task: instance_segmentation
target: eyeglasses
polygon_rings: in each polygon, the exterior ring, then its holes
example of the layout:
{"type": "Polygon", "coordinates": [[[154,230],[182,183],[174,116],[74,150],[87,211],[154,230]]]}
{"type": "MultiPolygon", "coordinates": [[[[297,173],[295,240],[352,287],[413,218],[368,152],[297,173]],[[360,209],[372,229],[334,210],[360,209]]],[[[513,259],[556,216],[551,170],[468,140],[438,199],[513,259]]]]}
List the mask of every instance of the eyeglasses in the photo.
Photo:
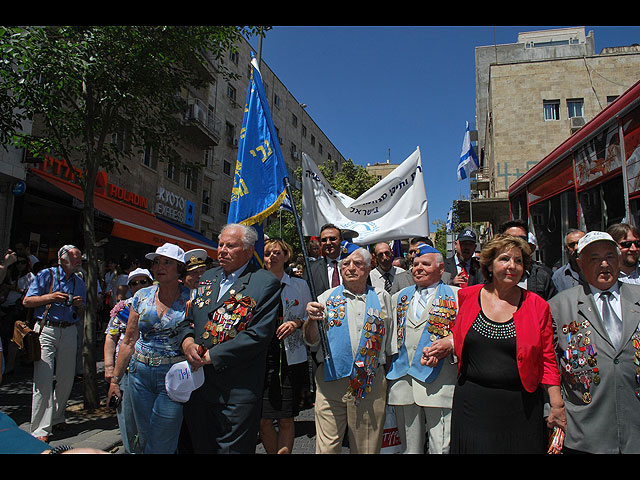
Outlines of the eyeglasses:
{"type": "Polygon", "coordinates": [[[629,248],[633,245],[640,249],[640,240],[635,240],[633,241],[623,241],[619,242],[619,245],[624,248],[629,248]]]}
{"type": "Polygon", "coordinates": [[[323,243],[334,242],[339,238],[335,237],[323,237],[325,238],[321,238],[320,241],[323,243]]]}
{"type": "Polygon", "coordinates": [[[136,280],[129,282],[130,287],[131,286],[144,285],[150,285],[152,281],[144,279],[143,280],[135,281],[136,280]]]}

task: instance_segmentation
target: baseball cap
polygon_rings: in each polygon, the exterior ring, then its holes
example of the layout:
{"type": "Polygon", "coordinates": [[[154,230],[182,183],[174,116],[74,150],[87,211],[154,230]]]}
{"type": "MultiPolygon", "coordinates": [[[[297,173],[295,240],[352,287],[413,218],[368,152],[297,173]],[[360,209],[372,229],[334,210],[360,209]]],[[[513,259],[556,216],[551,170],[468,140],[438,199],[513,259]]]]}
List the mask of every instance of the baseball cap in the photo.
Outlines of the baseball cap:
{"type": "Polygon", "coordinates": [[[193,270],[201,266],[206,266],[207,253],[205,249],[193,249],[185,252],[184,257],[186,265],[186,270],[189,271],[193,270]]]}
{"type": "Polygon", "coordinates": [[[618,244],[614,241],[610,234],[600,231],[590,231],[578,240],[577,253],[579,256],[584,249],[584,248],[593,243],[600,241],[610,242],[611,243],[618,248],[618,244]]]}
{"type": "Polygon", "coordinates": [[[184,250],[177,245],[169,243],[166,243],[161,246],[157,248],[155,252],[149,253],[145,255],[145,258],[152,260],[157,256],[163,256],[174,259],[182,263],[185,263],[184,250]]]}
{"type": "Polygon", "coordinates": [[[152,280],[153,280],[153,278],[151,274],[148,269],[137,268],[128,274],[127,284],[128,283],[135,277],[138,276],[145,276],[152,280]]]}
{"type": "Polygon", "coordinates": [[[192,371],[189,362],[185,360],[175,364],[170,368],[165,377],[165,388],[170,399],[177,402],[184,403],[188,401],[192,392],[204,384],[204,373],[203,368],[199,368],[195,371],[192,371]]]}
{"type": "Polygon", "coordinates": [[[468,228],[465,228],[458,234],[457,239],[459,241],[471,241],[476,242],[477,238],[475,233],[472,229],[468,228]]]}

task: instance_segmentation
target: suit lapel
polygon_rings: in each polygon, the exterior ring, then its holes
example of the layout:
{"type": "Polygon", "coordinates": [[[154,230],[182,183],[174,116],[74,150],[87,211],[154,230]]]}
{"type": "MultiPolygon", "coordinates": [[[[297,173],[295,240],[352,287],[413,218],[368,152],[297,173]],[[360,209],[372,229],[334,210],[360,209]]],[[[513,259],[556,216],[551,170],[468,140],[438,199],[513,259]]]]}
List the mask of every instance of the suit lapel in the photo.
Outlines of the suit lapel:
{"type": "MultiPolygon", "coordinates": [[[[221,306],[231,295],[232,290],[236,293],[240,293],[245,289],[254,270],[251,263],[250,263],[227,291],[222,296],[213,309],[214,310],[221,306]]],[[[216,286],[212,289],[216,299],[220,290],[220,284],[223,279],[223,272],[221,268],[215,278],[215,282],[216,286]]]]}
{"type": "Polygon", "coordinates": [[[583,285],[579,292],[577,302],[578,313],[583,317],[590,322],[591,325],[599,334],[603,338],[612,345],[607,332],[603,325],[595,303],[595,300],[588,285],[583,285]]]}
{"type": "Polygon", "coordinates": [[[621,347],[627,342],[636,331],[640,322],[640,299],[633,298],[628,286],[623,282],[619,282],[623,330],[622,335],[621,347]]]}

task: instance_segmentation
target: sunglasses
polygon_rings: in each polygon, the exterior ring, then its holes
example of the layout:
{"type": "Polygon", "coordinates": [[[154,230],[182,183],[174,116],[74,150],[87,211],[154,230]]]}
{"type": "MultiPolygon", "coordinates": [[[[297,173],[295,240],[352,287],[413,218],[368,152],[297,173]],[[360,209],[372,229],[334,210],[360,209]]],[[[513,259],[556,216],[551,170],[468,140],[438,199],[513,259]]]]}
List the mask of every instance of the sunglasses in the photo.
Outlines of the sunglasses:
{"type": "Polygon", "coordinates": [[[640,240],[636,240],[634,241],[623,241],[619,242],[619,245],[624,248],[629,248],[633,245],[640,249],[640,240]]]}
{"type": "Polygon", "coordinates": [[[150,285],[152,281],[144,279],[143,280],[135,281],[135,280],[130,282],[129,284],[130,286],[145,285],[150,285]]]}
{"type": "Polygon", "coordinates": [[[323,243],[332,242],[334,242],[339,238],[335,237],[324,237],[323,239],[322,237],[320,241],[323,243]]]}

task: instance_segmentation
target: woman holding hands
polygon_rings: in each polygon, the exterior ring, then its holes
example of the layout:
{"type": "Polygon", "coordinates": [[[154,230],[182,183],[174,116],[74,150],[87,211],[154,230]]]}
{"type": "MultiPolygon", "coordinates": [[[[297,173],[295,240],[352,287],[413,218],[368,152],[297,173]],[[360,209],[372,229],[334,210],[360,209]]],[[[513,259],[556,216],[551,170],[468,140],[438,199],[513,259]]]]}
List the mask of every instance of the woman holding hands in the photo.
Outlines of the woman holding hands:
{"type": "Polygon", "coordinates": [[[458,360],[459,374],[453,400],[451,453],[545,453],[547,436],[544,421],[544,391],[548,394],[551,409],[547,418],[547,427],[565,429],[566,425],[564,405],[560,391],[560,376],[554,353],[552,322],[548,304],[542,298],[518,285],[531,259],[528,243],[519,237],[507,235],[498,235],[484,246],[479,260],[486,283],[459,290],[459,310],[453,330],[455,350],[458,360]]]}

